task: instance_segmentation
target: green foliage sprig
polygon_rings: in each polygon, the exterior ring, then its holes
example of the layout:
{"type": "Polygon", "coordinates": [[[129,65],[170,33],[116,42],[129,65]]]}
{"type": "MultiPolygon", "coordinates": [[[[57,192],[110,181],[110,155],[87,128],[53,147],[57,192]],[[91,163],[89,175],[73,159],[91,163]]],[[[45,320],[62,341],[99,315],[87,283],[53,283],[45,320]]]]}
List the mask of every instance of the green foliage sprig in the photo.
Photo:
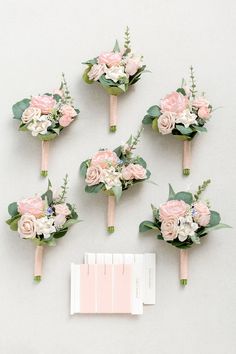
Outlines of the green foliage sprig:
{"type": "Polygon", "coordinates": [[[207,180],[206,180],[200,185],[198,187],[197,191],[194,195],[194,200],[197,201],[199,200],[199,198],[201,195],[206,189],[211,182],[211,180],[209,179],[207,180]]]}

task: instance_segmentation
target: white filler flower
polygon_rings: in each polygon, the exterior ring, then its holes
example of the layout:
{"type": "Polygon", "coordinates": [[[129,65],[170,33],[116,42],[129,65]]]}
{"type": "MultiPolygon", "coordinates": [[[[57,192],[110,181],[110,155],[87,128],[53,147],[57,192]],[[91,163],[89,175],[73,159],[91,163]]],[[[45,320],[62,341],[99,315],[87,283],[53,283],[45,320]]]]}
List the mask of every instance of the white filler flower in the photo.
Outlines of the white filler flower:
{"type": "Polygon", "coordinates": [[[198,224],[194,222],[191,215],[187,215],[189,216],[181,217],[179,219],[179,224],[177,230],[178,237],[181,242],[185,241],[188,237],[193,237],[195,234],[195,232],[198,228],[198,224]]]}
{"type": "Polygon", "coordinates": [[[56,231],[56,229],[54,225],[53,227],[54,221],[54,219],[53,218],[43,217],[38,219],[37,218],[36,224],[36,228],[38,236],[39,235],[43,235],[45,239],[47,239],[52,235],[50,234],[56,231]]]}

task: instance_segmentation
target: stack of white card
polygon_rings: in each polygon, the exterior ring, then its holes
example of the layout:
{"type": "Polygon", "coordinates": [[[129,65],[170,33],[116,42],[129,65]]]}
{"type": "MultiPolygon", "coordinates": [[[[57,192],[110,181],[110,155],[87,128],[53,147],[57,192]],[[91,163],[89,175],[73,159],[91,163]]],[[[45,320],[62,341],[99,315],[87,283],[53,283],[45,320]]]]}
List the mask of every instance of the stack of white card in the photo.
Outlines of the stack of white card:
{"type": "Polygon", "coordinates": [[[80,313],[129,313],[135,315],[143,314],[143,305],[154,305],[156,300],[156,255],[152,253],[138,254],[118,254],[86,253],[84,259],[84,265],[71,264],[71,314],[80,313]],[[111,308],[103,302],[112,303],[111,308]],[[122,298],[119,305],[120,294],[124,294],[122,298]],[[102,294],[103,303],[99,300],[102,294]],[[114,297],[116,300],[116,307],[114,304],[114,297]],[[127,300],[124,296],[126,293],[127,300]],[[109,296],[109,288],[111,294],[109,296]]]}

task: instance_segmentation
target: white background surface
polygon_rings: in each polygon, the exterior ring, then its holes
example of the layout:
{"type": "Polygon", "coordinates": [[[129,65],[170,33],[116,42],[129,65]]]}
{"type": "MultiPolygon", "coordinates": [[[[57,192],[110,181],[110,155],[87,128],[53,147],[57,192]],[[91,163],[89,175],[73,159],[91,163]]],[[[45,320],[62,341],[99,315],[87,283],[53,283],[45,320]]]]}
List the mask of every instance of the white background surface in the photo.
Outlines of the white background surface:
{"type": "Polygon", "coordinates": [[[168,191],[167,183],[171,182],[176,191],[191,185],[194,191],[201,180],[211,177],[213,181],[206,194],[215,209],[221,212],[223,222],[235,225],[235,147],[235,103],[236,81],[235,70],[236,54],[235,49],[236,1],[186,1],[152,0],[140,1],[56,1],[6,0],[1,3],[1,127],[1,236],[0,259],[1,288],[0,293],[0,354],[101,354],[157,354],[236,354],[236,282],[235,278],[236,256],[235,229],[215,232],[190,251],[190,284],[184,289],[180,288],[178,280],[178,250],[156,239],[154,235],[138,234],[138,222],[151,217],[150,203],[158,204],[166,200],[168,191]],[[124,194],[117,210],[116,233],[109,237],[105,231],[106,199],[101,195],[84,194],[84,184],[78,173],[79,163],[101,147],[114,148],[136,131],[148,107],[159,102],[162,96],[176,89],[192,63],[195,68],[199,88],[206,91],[214,107],[219,107],[208,125],[209,131],[194,140],[192,175],[188,178],[181,177],[181,143],[171,137],[159,137],[147,127],[137,151],[145,158],[152,173],[152,178],[159,186],[148,183],[136,186],[124,194]],[[34,253],[33,243],[21,241],[3,222],[7,217],[7,206],[10,202],[45,190],[47,181],[39,178],[40,142],[29,135],[17,131],[17,121],[12,120],[11,107],[15,102],[30,95],[52,90],[59,85],[61,71],[65,72],[73,96],[81,111],[80,118],[52,144],[50,155],[50,177],[54,185],[59,184],[67,171],[70,177],[69,200],[77,204],[83,222],[73,227],[66,237],[59,241],[57,247],[46,250],[44,260],[44,274],[42,283],[36,286],[32,280],[34,253]],[[143,316],[69,316],[69,262],[81,262],[84,252],[157,252],[157,304],[146,308],[143,316]],[[115,38],[122,40],[123,31],[127,23],[131,29],[133,49],[144,55],[151,74],[145,74],[135,88],[119,99],[119,126],[116,135],[108,133],[108,96],[101,88],[84,84],[81,79],[83,68],[81,62],[113,48],[115,38]]]}

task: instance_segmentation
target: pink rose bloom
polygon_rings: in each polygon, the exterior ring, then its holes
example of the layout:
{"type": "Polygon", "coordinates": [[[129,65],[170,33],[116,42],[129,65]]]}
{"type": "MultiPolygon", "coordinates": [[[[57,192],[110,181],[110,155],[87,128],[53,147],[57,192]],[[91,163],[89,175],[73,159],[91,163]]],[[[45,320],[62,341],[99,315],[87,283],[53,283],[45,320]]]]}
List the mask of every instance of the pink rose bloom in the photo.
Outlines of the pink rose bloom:
{"type": "Polygon", "coordinates": [[[144,179],[147,177],[146,174],[146,169],[142,166],[138,164],[134,164],[132,163],[127,166],[124,166],[122,169],[122,176],[124,180],[130,180],[134,179],[139,180],[144,179]]]}
{"type": "Polygon", "coordinates": [[[171,200],[169,201],[168,201],[164,204],[161,205],[159,211],[161,221],[166,220],[169,218],[178,218],[184,216],[187,212],[189,208],[189,207],[184,201],[180,200],[171,200]]]}
{"type": "Polygon", "coordinates": [[[54,205],[55,211],[56,214],[58,215],[62,215],[67,216],[71,214],[71,212],[66,203],[60,203],[62,204],[58,204],[54,205]]]}
{"type": "Polygon", "coordinates": [[[160,133],[164,135],[170,134],[174,128],[175,127],[176,119],[176,114],[174,113],[168,112],[164,112],[158,119],[158,128],[160,133]]]}
{"type": "Polygon", "coordinates": [[[60,228],[66,221],[66,219],[65,215],[59,214],[54,218],[54,224],[56,228],[60,228]]]}
{"type": "Polygon", "coordinates": [[[162,235],[165,241],[170,241],[174,240],[177,236],[178,224],[178,219],[174,217],[170,217],[165,220],[162,221],[161,228],[162,235]]]}
{"type": "Polygon", "coordinates": [[[38,95],[40,96],[36,96],[32,97],[30,105],[32,107],[39,108],[43,114],[49,114],[55,106],[56,104],[56,102],[52,96],[44,95],[38,95]]]}
{"type": "Polygon", "coordinates": [[[192,102],[192,106],[196,108],[207,107],[209,106],[209,101],[203,96],[201,96],[197,98],[192,102]]]}
{"type": "Polygon", "coordinates": [[[36,234],[36,220],[35,216],[27,213],[23,215],[22,215],[18,223],[18,232],[21,238],[26,239],[31,239],[35,238],[36,234]]]}
{"type": "Polygon", "coordinates": [[[27,213],[30,214],[34,215],[36,217],[41,217],[44,213],[44,202],[40,196],[36,195],[36,196],[22,200],[17,203],[18,207],[18,212],[22,215],[27,213]]]}
{"type": "Polygon", "coordinates": [[[187,107],[189,101],[188,100],[187,96],[182,95],[182,94],[177,92],[173,92],[165,96],[165,98],[161,100],[161,108],[162,112],[167,112],[182,113],[187,107]]]}
{"type": "Polygon", "coordinates": [[[91,69],[88,73],[89,80],[93,80],[95,81],[99,80],[99,79],[105,72],[105,68],[106,68],[105,64],[94,64],[91,68],[91,69]]]}
{"type": "Polygon", "coordinates": [[[199,108],[198,112],[198,116],[201,118],[206,120],[209,119],[210,115],[211,112],[209,108],[205,106],[203,106],[199,108]]]}
{"type": "Polygon", "coordinates": [[[67,104],[66,104],[62,106],[60,110],[60,112],[63,114],[61,115],[71,116],[69,117],[74,117],[78,114],[77,113],[73,107],[67,104]]]}
{"type": "Polygon", "coordinates": [[[111,52],[104,52],[100,54],[98,58],[98,64],[105,64],[109,67],[116,66],[120,64],[122,57],[121,53],[115,52],[117,53],[111,52]]]}
{"type": "Polygon", "coordinates": [[[59,123],[62,127],[66,127],[70,125],[73,121],[73,118],[70,116],[66,115],[62,115],[62,117],[60,117],[59,122],[59,123]]]}
{"type": "Polygon", "coordinates": [[[209,224],[210,220],[210,211],[206,204],[200,201],[194,204],[194,210],[195,212],[193,216],[195,222],[196,222],[201,226],[206,226],[209,224]]]}
{"type": "Polygon", "coordinates": [[[101,182],[103,174],[103,172],[102,168],[98,165],[99,166],[95,166],[91,165],[87,170],[86,177],[85,181],[88,186],[91,186],[99,184],[101,182]]]}
{"type": "Polygon", "coordinates": [[[99,166],[104,169],[110,166],[116,166],[119,160],[118,157],[114,151],[106,149],[108,150],[103,150],[99,151],[92,157],[91,161],[91,165],[95,166],[99,166]]]}

